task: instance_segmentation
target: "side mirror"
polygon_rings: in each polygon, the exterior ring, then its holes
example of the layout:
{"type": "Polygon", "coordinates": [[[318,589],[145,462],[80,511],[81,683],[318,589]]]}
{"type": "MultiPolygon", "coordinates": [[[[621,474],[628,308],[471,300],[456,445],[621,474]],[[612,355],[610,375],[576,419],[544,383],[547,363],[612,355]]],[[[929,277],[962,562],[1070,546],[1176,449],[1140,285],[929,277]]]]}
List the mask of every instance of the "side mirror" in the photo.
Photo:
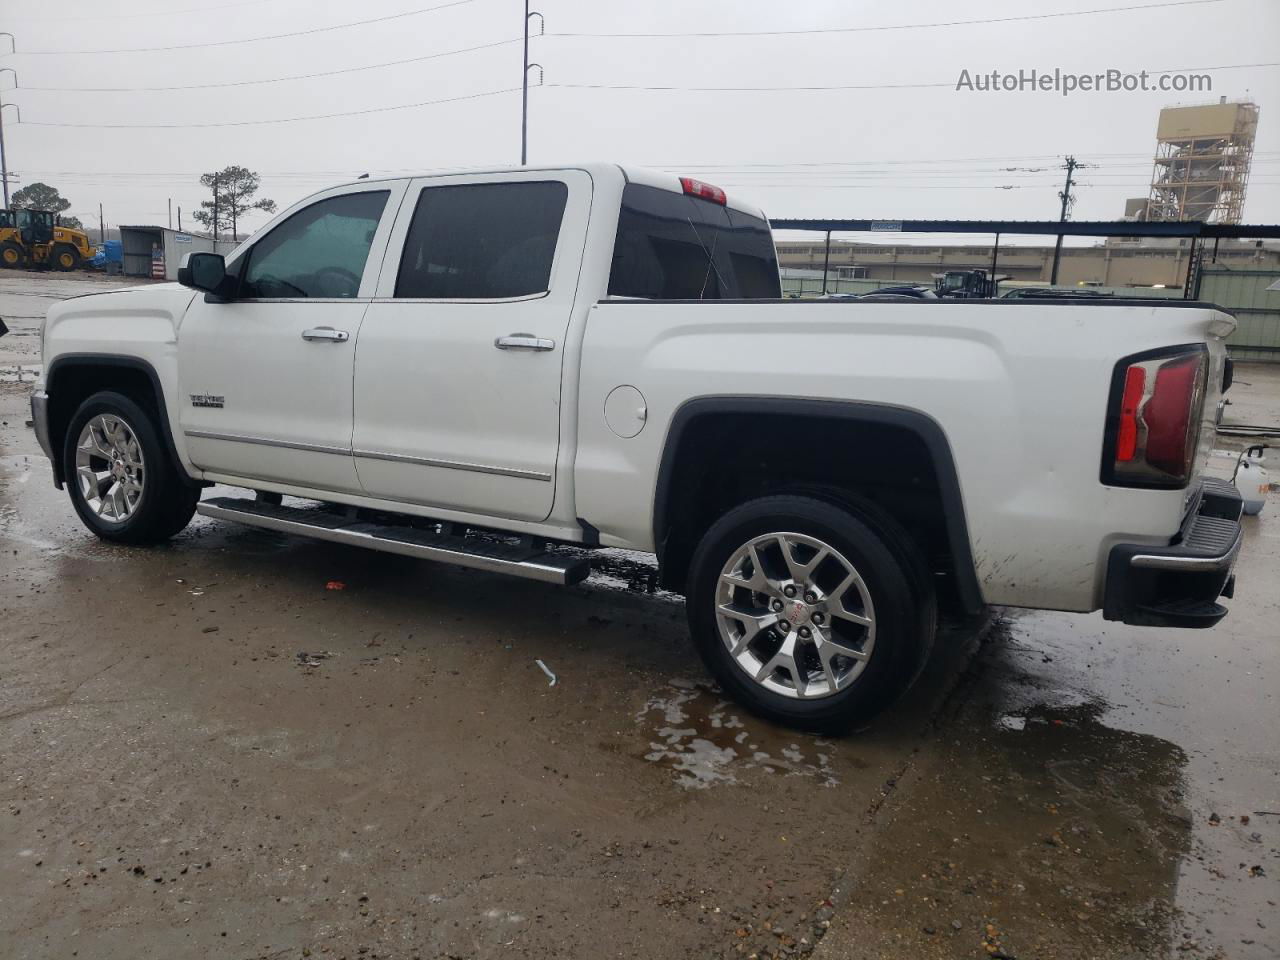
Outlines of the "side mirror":
{"type": "Polygon", "coordinates": [[[178,271],[178,282],[182,285],[207,292],[219,296],[223,297],[227,279],[224,256],[209,252],[194,252],[185,255],[178,271]]]}

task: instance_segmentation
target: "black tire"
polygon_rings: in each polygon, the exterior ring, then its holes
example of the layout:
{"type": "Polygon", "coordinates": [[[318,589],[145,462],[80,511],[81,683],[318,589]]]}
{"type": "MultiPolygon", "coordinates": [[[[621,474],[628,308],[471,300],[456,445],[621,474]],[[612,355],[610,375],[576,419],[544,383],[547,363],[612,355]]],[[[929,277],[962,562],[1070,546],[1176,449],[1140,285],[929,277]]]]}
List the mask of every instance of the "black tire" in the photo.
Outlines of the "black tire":
{"type": "Polygon", "coordinates": [[[50,255],[50,263],[54,269],[63,272],[73,271],[79,267],[81,258],[77,250],[70,245],[60,244],[53,249],[50,255]]]}
{"type": "Polygon", "coordinates": [[[21,246],[14,242],[8,241],[0,245],[0,267],[15,269],[23,267],[25,259],[25,254],[21,246]]]}
{"type": "Polygon", "coordinates": [[[160,436],[155,413],[124,394],[103,390],[92,395],[81,404],[71,419],[63,444],[63,475],[73,506],[86,526],[100,538],[113,542],[141,545],[163,542],[185,528],[193,515],[201,490],[187,483],[160,436]],[[129,514],[119,522],[104,518],[89,504],[77,474],[77,448],[82,431],[88,422],[104,414],[122,421],[137,441],[143,463],[141,493],[129,514]]]}
{"type": "MultiPolygon", "coordinates": [[[[693,555],[688,583],[687,610],[694,643],[711,673],[729,695],[755,713],[788,726],[839,734],[863,723],[895,701],[917,678],[931,649],[936,626],[936,603],[929,574],[912,540],[891,518],[875,510],[816,496],[782,495],[753,500],[730,511],[709,528],[693,555]],[[757,682],[734,660],[721,634],[717,613],[722,570],[738,550],[758,536],[783,532],[804,535],[830,546],[852,565],[864,584],[874,609],[875,635],[868,659],[836,693],[805,700],[774,691],[757,682]]],[[[852,669],[852,661],[840,661],[852,669]]]]}

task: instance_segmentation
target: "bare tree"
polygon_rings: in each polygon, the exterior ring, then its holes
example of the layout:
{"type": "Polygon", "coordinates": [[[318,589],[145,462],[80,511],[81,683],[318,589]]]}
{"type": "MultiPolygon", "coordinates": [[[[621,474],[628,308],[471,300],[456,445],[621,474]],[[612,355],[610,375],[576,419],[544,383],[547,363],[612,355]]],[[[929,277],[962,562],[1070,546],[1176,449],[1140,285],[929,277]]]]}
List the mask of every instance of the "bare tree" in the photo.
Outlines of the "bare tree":
{"type": "Polygon", "coordinates": [[[241,166],[233,165],[219,171],[202,175],[199,181],[212,192],[212,199],[201,201],[201,209],[194,212],[195,219],[205,226],[216,238],[229,229],[234,240],[238,240],[238,222],[248,211],[259,210],[272,214],[276,209],[276,203],[269,199],[253,199],[259,188],[259,174],[241,166]]]}

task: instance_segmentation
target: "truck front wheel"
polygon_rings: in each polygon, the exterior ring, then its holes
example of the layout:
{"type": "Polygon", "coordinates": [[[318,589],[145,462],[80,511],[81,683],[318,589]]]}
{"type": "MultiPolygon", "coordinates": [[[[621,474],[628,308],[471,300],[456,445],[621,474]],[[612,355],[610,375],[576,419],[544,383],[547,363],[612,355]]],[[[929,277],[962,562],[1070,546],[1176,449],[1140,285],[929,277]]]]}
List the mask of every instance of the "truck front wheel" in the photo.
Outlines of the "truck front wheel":
{"type": "Polygon", "coordinates": [[[152,414],[126,395],[104,390],[87,398],[72,417],[64,441],[63,465],[64,477],[72,503],[85,525],[102,540],[139,545],[160,542],[183,530],[194,513],[200,490],[185,483],[163,442],[152,414]]]}
{"type": "Polygon", "coordinates": [[[935,625],[935,603],[927,572],[908,536],[887,517],[809,496],[773,496],[748,502],[731,510],[706,532],[691,561],[687,612],[694,641],[706,664],[726,692],[758,714],[784,724],[827,732],[844,732],[888,706],[911,684],[931,647],[935,625]]]}

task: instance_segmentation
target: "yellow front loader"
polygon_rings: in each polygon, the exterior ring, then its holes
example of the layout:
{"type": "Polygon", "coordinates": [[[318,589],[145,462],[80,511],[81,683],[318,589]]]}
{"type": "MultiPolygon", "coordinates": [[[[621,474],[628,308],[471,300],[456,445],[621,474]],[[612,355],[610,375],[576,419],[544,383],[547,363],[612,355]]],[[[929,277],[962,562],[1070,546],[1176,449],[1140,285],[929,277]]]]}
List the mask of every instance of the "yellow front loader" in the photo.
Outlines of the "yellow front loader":
{"type": "Polygon", "coordinates": [[[15,210],[0,210],[0,266],[8,268],[27,267],[44,267],[64,271],[76,270],[84,261],[93,257],[94,249],[84,231],[58,225],[56,215],[52,211],[15,210]]]}
{"type": "Polygon", "coordinates": [[[25,258],[20,236],[13,211],[8,209],[0,209],[0,266],[7,268],[15,268],[21,266],[25,258]]]}

